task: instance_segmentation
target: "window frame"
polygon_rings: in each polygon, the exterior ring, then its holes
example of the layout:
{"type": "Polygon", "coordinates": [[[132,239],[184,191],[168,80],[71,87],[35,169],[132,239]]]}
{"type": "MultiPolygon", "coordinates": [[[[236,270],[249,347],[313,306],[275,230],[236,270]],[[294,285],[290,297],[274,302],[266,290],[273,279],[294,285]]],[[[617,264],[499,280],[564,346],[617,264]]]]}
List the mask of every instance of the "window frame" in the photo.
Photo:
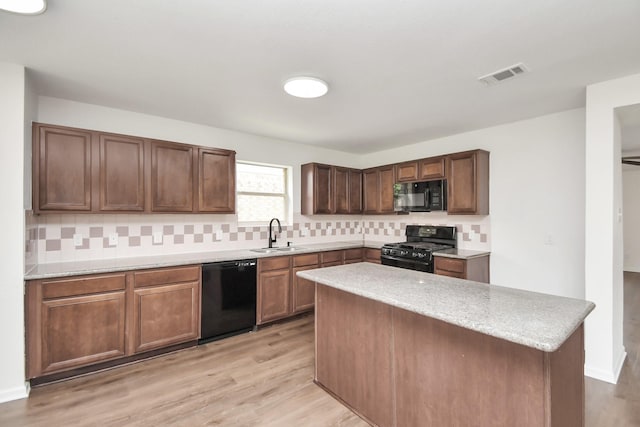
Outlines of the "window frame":
{"type": "MultiPolygon", "coordinates": [[[[291,207],[291,190],[292,186],[290,180],[290,171],[291,167],[283,165],[279,165],[239,160],[236,163],[236,180],[238,180],[239,170],[238,164],[266,167],[270,167],[276,169],[281,169],[283,172],[283,193],[260,192],[248,191],[240,191],[240,187],[236,182],[236,197],[239,201],[239,195],[255,196],[278,197],[282,197],[283,208],[284,214],[284,218],[278,218],[281,222],[282,225],[290,225],[292,216],[291,207]]],[[[237,207],[238,225],[241,226],[250,226],[265,225],[265,221],[244,221],[240,220],[239,206],[237,207]]]]}

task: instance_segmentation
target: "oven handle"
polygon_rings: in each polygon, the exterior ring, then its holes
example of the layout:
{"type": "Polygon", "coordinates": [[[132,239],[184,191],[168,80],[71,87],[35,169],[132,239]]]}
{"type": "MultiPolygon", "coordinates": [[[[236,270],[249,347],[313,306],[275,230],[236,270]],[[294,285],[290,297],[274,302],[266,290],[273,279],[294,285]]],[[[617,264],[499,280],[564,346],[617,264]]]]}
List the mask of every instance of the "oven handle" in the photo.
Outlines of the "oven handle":
{"type": "Polygon", "coordinates": [[[381,259],[385,259],[403,262],[416,263],[420,261],[404,258],[400,258],[387,255],[381,255],[381,259]]]}

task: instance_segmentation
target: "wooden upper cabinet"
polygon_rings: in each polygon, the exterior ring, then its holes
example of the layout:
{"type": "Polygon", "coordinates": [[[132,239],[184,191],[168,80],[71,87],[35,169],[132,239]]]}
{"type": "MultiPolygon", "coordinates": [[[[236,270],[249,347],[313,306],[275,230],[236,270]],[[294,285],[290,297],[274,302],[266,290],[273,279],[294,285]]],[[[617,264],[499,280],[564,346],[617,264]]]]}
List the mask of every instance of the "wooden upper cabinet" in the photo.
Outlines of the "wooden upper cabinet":
{"type": "Polygon", "coordinates": [[[100,211],[145,211],[144,143],[143,139],[127,137],[119,135],[99,134],[99,170],[100,174],[99,189],[100,211]]]}
{"type": "Polygon", "coordinates": [[[35,213],[64,212],[86,212],[99,213],[122,212],[192,212],[235,213],[235,151],[224,150],[74,128],[33,123],[33,208],[35,213]]]}
{"type": "Polygon", "coordinates": [[[489,215],[489,153],[482,150],[476,150],[465,152],[452,154],[448,156],[447,176],[448,184],[448,214],[464,214],[489,215]]]}
{"type": "Polygon", "coordinates": [[[359,170],[341,167],[333,167],[334,173],[334,203],[335,209],[334,213],[339,214],[356,214],[362,212],[362,172],[359,170]]]}
{"type": "Polygon", "coordinates": [[[235,152],[226,150],[198,148],[198,212],[235,213],[235,152]]]}
{"type": "Polygon", "coordinates": [[[379,180],[380,202],[380,213],[394,213],[394,193],[393,195],[395,180],[394,169],[393,165],[379,167],[379,180]]]}
{"type": "Polygon", "coordinates": [[[88,131],[47,125],[33,124],[33,203],[35,212],[48,211],[91,211],[91,185],[92,133],[88,131]]]}
{"type": "Polygon", "coordinates": [[[362,213],[363,205],[363,196],[362,171],[354,169],[349,169],[349,178],[348,185],[349,189],[348,204],[349,206],[348,213],[355,214],[362,213]]]}
{"type": "Polygon", "coordinates": [[[363,201],[365,214],[378,214],[393,213],[393,189],[395,182],[395,165],[386,165],[379,167],[363,170],[363,193],[364,199],[363,201]]]}
{"type": "Polygon", "coordinates": [[[418,167],[419,172],[418,176],[419,180],[423,180],[444,179],[446,176],[445,172],[446,170],[446,157],[441,157],[427,158],[418,161],[419,169],[418,167]]]}
{"type": "Polygon", "coordinates": [[[412,161],[395,165],[396,181],[399,182],[408,182],[417,181],[419,177],[419,168],[418,161],[412,161]]]}
{"type": "Polygon", "coordinates": [[[194,147],[186,145],[156,141],[151,141],[151,212],[190,212],[194,210],[193,200],[194,188],[194,169],[193,165],[194,147]]]}
{"type": "Polygon", "coordinates": [[[331,214],[335,212],[334,201],[334,187],[333,183],[334,167],[328,165],[312,163],[302,165],[301,170],[301,212],[303,215],[324,214],[331,214]]]}
{"type": "Polygon", "coordinates": [[[351,195],[350,186],[350,171],[348,168],[340,167],[334,167],[334,179],[335,213],[340,214],[347,214],[351,213],[350,208],[350,193],[351,195]]]}
{"type": "Polygon", "coordinates": [[[377,168],[363,170],[363,210],[365,214],[374,214],[379,213],[380,209],[379,196],[379,172],[377,168]]]}

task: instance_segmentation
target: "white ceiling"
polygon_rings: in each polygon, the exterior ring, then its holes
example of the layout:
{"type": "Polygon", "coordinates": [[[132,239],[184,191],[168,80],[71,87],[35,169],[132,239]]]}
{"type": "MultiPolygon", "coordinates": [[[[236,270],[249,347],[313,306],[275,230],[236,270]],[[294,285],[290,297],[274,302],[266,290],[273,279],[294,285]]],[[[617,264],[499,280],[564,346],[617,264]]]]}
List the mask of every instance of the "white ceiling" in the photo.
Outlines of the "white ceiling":
{"type": "Polygon", "coordinates": [[[549,113],[584,106],[585,85],[640,72],[640,0],[539,0],[535,1],[493,0],[478,1],[462,0],[227,0],[49,0],[45,15],[26,17],[0,12],[0,61],[23,64],[31,70],[39,94],[140,112],[357,153],[365,153],[549,113]],[[280,84],[298,73],[325,79],[331,87],[327,96],[313,100],[292,98],[284,93],[280,84]],[[531,69],[531,73],[490,88],[476,82],[477,77],[522,61],[531,69]]]}

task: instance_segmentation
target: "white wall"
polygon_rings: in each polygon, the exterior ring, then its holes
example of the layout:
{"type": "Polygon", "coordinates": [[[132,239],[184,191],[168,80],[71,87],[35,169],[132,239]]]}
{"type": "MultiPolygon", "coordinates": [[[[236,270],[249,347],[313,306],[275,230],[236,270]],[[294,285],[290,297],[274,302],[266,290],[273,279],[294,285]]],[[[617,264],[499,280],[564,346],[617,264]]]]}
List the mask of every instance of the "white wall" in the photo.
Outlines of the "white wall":
{"type": "Polygon", "coordinates": [[[165,118],[100,106],[47,97],[39,97],[38,114],[38,121],[44,123],[62,125],[165,140],[190,144],[236,150],[238,160],[293,166],[293,213],[300,213],[300,165],[309,162],[317,162],[348,166],[356,165],[358,157],[352,154],[237,132],[165,118]]]}
{"type": "Polygon", "coordinates": [[[12,64],[0,63],[0,128],[0,180],[3,184],[3,196],[2,223],[4,227],[2,246],[0,244],[0,271],[2,271],[2,280],[0,286],[0,339],[3,347],[0,353],[0,402],[26,397],[27,391],[25,384],[25,363],[23,297],[24,249],[24,190],[22,184],[24,177],[24,152],[23,145],[25,141],[25,72],[24,67],[12,64]]]}
{"type": "Polygon", "coordinates": [[[586,358],[585,373],[596,378],[615,383],[618,377],[626,355],[622,340],[623,291],[622,274],[623,261],[622,222],[622,201],[620,161],[620,126],[615,113],[616,108],[640,103],[640,74],[587,86],[586,104],[586,168],[585,271],[585,297],[597,304],[594,312],[587,318],[585,336],[586,358]]]}
{"type": "Polygon", "coordinates": [[[624,271],[640,272],[640,199],[639,195],[640,183],[640,166],[628,166],[628,168],[623,167],[623,209],[624,215],[623,219],[624,261],[624,271]]]}
{"type": "Polygon", "coordinates": [[[580,298],[584,298],[584,132],[585,120],[583,108],[466,133],[363,156],[359,166],[365,167],[478,148],[490,151],[490,217],[491,243],[491,283],[506,286],[553,294],[580,298]]]}

